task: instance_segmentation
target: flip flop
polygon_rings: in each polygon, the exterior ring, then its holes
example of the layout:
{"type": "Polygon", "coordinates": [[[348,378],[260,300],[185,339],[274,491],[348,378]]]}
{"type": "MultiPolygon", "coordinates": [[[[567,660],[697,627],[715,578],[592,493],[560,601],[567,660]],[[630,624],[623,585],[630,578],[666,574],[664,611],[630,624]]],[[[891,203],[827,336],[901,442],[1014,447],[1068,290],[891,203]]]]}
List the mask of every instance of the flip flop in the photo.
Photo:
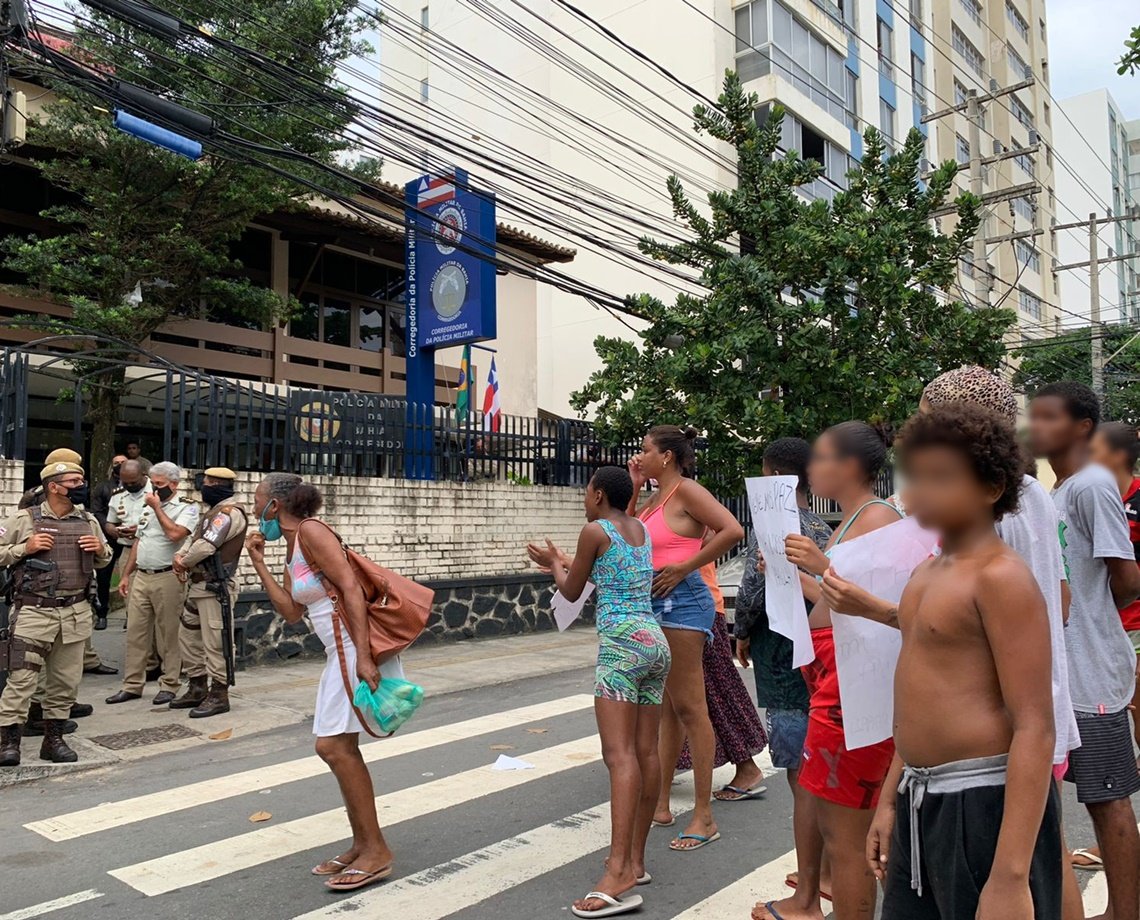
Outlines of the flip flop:
{"type": "MultiPolygon", "coordinates": [[[[793,873],[786,876],[785,883],[787,887],[793,890],[798,889],[798,879],[795,873],[793,873]]],[[[821,898],[828,901],[832,901],[832,894],[821,889],[819,893],[821,898]]]]}
{"type": "Polygon", "coordinates": [[[370,872],[363,870],[349,868],[337,874],[356,877],[356,881],[338,884],[331,880],[324,883],[327,889],[337,892],[347,892],[357,890],[382,880],[390,876],[393,870],[393,864],[384,867],[370,872]]]}
{"type": "Polygon", "coordinates": [[[1096,854],[1085,848],[1081,848],[1074,850],[1071,854],[1071,861],[1073,868],[1086,871],[1102,871],[1104,867],[1102,858],[1096,854]],[[1077,856],[1088,861],[1085,863],[1080,863],[1076,861],[1077,856]]]}
{"type": "Polygon", "coordinates": [[[710,836],[706,836],[698,834],[683,833],[677,836],[669,845],[670,849],[679,852],[686,852],[698,850],[720,839],[721,833],[717,832],[710,836]],[[684,840],[693,840],[698,842],[694,845],[690,846],[679,846],[678,843],[684,840]]]}
{"type": "Polygon", "coordinates": [[[765,904],[765,909],[773,920],[784,920],[783,916],[774,908],[775,901],[770,901],[765,904]]]}
{"type": "Polygon", "coordinates": [[[604,902],[609,906],[593,911],[579,909],[572,905],[571,912],[577,917],[583,918],[600,917],[609,917],[630,912],[639,909],[643,903],[643,898],[637,894],[619,899],[599,891],[590,891],[583,900],[596,899],[604,902]]]}
{"type": "MultiPolygon", "coordinates": [[[[653,881],[652,876],[647,870],[643,875],[636,879],[636,886],[642,886],[648,885],[653,881]]],[[[604,862],[604,867],[608,869],[608,857],[604,862]]]]}
{"type": "Polygon", "coordinates": [[[750,789],[746,789],[727,784],[714,794],[714,799],[718,801],[730,802],[763,798],[767,791],[767,787],[761,784],[750,789]],[[724,793],[729,793],[730,795],[720,795],[724,793]]]}
{"type": "Polygon", "coordinates": [[[311,870],[311,874],[315,876],[330,876],[342,874],[344,869],[347,869],[350,863],[343,862],[335,858],[331,858],[326,860],[311,870]],[[320,871],[322,867],[329,865],[336,867],[333,871],[320,871]]]}

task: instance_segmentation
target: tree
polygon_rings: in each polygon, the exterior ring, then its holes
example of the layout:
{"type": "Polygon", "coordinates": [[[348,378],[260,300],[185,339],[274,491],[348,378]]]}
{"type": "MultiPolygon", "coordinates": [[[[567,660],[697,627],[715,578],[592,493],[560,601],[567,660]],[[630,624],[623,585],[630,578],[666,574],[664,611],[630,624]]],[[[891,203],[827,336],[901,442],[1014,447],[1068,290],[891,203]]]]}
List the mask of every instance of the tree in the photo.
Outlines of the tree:
{"type": "Polygon", "coordinates": [[[658,421],[691,424],[708,437],[701,475],[718,488],[737,489],[744,474],[759,467],[758,445],[785,434],[811,437],[830,424],[853,418],[898,424],[916,409],[924,383],[946,369],[966,363],[996,366],[1003,354],[1002,338],[1014,318],[1008,310],[972,310],[935,292],[952,288],[959,259],[979,225],[977,199],[967,193],[956,198],[957,226],[949,235],[937,230],[931,216],[948,202],[958,167],[950,161],[934,171],[923,188],[919,181],[923,137],[914,130],[900,151],[886,157],[880,132],[868,128],[863,159],[834,200],[803,201],[796,190],[822,176],[820,163],[778,150],[782,112],[777,106],[762,127],[755,118],[757,98],[744,93],[737,75],[728,73],[717,108],[696,107],[695,128],[736,148],[738,188],[708,195],[708,217],[701,213],[675,176],[667,183],[675,211],[692,238],[676,246],[643,239],[641,250],[659,260],[693,268],[708,293],[678,296],[672,305],[646,294],[629,298],[629,307],[650,323],[637,342],[601,337],[594,344],[604,365],[572,399],[579,412],[594,408],[599,423],[615,438],[636,437],[658,421]],[[756,241],[741,253],[737,239],[756,241]]]}
{"type": "MultiPolygon", "coordinates": [[[[58,95],[43,123],[32,126],[32,141],[50,152],[38,164],[48,181],[70,194],[68,202],[42,212],[61,227],[59,236],[11,238],[3,242],[7,267],[25,275],[29,283],[71,304],[72,326],[138,345],[171,318],[240,315],[266,325],[288,314],[292,302],[241,277],[230,249],[252,219],[307,197],[302,185],[265,171],[247,157],[211,153],[195,163],[116,131],[100,99],[80,82],[70,79],[51,83],[58,95]]],[[[208,23],[212,35],[252,49],[288,67],[294,78],[248,61],[242,51],[187,38],[174,43],[97,12],[77,18],[72,55],[95,69],[212,116],[228,133],[271,147],[286,146],[327,163],[345,151],[344,129],[354,117],[354,107],[333,82],[338,64],[366,50],[354,0],[251,0],[237,5],[209,0],[178,0],[177,13],[186,23],[208,23]]],[[[73,366],[84,383],[93,430],[92,467],[100,470],[110,461],[124,380],[123,367],[78,359],[73,366]]],[[[119,362],[138,360],[132,348],[106,350],[100,357],[119,362]]],[[[358,169],[374,174],[379,164],[365,160],[358,169]]],[[[306,167],[290,162],[288,169],[302,173],[306,167]]]]}
{"type": "MultiPolygon", "coordinates": [[[[1090,327],[1083,327],[1046,340],[1033,341],[1016,350],[1013,355],[1021,360],[1013,382],[1019,390],[1031,396],[1043,385],[1061,380],[1073,380],[1092,385],[1090,327]]],[[[1106,326],[1102,346],[1105,359],[1111,358],[1105,369],[1105,413],[1108,418],[1140,425],[1140,339],[1134,326],[1106,326]]]]}
{"type": "Polygon", "coordinates": [[[1140,24],[1132,28],[1129,39],[1125,40],[1125,53],[1118,62],[1118,71],[1120,75],[1140,73],[1140,24]]]}

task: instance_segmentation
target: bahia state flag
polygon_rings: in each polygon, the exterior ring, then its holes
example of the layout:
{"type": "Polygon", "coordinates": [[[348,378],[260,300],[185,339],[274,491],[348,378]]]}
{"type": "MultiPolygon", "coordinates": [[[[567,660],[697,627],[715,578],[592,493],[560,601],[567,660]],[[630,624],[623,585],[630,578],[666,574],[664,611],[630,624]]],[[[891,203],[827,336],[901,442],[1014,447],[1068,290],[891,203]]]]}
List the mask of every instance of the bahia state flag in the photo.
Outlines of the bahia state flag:
{"type": "Polygon", "coordinates": [[[456,403],[458,421],[466,421],[470,410],[470,372],[471,346],[467,345],[463,348],[457,391],[457,398],[456,403]]]}
{"type": "Polygon", "coordinates": [[[499,432],[501,423],[501,408],[499,390],[499,383],[495,359],[493,356],[484,395],[483,413],[484,411],[483,425],[484,431],[499,432]]]}

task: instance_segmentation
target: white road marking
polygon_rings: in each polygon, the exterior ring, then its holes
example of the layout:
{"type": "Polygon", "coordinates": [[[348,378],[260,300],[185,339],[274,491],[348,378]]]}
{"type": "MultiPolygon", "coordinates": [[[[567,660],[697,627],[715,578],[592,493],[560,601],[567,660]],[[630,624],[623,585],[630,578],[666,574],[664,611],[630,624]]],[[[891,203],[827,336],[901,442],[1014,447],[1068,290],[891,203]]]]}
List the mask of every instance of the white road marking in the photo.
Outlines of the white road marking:
{"type": "MultiPolygon", "coordinates": [[[[110,871],[110,875],[148,896],[155,896],[215,879],[293,854],[346,840],[351,834],[343,807],[272,825],[193,848],[110,871]]],[[[599,737],[594,735],[541,750],[520,755],[535,766],[534,770],[494,772],[486,765],[376,798],[381,826],[387,827],[453,807],[577,767],[598,762],[601,758],[599,737]]]]}
{"type": "MultiPolygon", "coordinates": [[[[610,829],[610,802],[604,802],[595,807],[530,830],[409,876],[301,915],[293,920],[329,920],[362,911],[399,917],[413,917],[417,920],[439,920],[577,860],[608,845],[610,829]]],[[[693,809],[692,778],[687,776],[684,790],[675,790],[673,811],[680,817],[693,809]]],[[[584,895],[601,871],[600,863],[589,877],[584,877],[576,890],[566,892],[567,904],[584,895]]],[[[732,769],[721,768],[719,780],[731,779],[732,769]]]]}
{"type": "Polygon", "coordinates": [[[36,905],[0,915],[0,920],[30,920],[52,912],[103,897],[103,893],[92,889],[63,897],[36,905]]]}
{"type": "MultiPolygon", "coordinates": [[[[189,784],[116,802],[106,803],[55,817],[26,824],[26,828],[57,843],[233,797],[317,776],[327,772],[327,767],[319,757],[312,755],[231,775],[189,784]]],[[[374,762],[519,726],[524,723],[553,718],[593,707],[593,695],[579,694],[561,699],[484,716],[445,726],[418,731],[363,745],[361,750],[366,762],[374,762]]]]}

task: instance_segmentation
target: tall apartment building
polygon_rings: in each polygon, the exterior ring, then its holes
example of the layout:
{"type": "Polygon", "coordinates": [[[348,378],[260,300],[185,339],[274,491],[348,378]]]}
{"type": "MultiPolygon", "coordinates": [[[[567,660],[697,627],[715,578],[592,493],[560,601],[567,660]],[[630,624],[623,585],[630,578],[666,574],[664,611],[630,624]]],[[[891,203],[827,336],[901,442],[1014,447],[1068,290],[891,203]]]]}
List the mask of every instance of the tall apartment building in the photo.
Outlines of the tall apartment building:
{"type": "MultiPolygon", "coordinates": [[[[934,104],[939,110],[965,103],[972,90],[980,96],[1033,79],[1032,85],[983,104],[980,157],[987,159],[1025,148],[1038,149],[983,165],[983,192],[988,194],[1035,182],[1035,192],[991,205],[980,232],[985,239],[1035,232],[1039,234],[986,245],[987,266],[976,266],[968,258],[962,267],[964,286],[974,289],[975,272],[984,271],[990,282],[989,302],[1016,308],[1023,338],[1040,338],[1057,330],[1061,314],[1056,308],[1062,293],[1052,272],[1057,260],[1057,241],[1050,228],[1057,211],[1056,166],[1053,151],[1054,114],[1049,94],[1048,48],[1045,0],[933,0],[934,104]]],[[[971,157],[970,127],[964,110],[938,120],[936,160],[955,159],[967,165],[971,157]]],[[[965,169],[961,177],[962,188],[968,187],[970,177],[965,169]]]]}
{"type": "MultiPolygon", "coordinates": [[[[1055,124],[1055,141],[1060,160],[1057,171],[1057,195],[1063,206],[1058,222],[1065,223],[1087,220],[1089,215],[1124,217],[1140,208],[1140,120],[1127,122],[1109,91],[1102,89],[1057,101],[1063,115],[1055,124]]],[[[1100,305],[1102,322],[1140,322],[1140,258],[1104,264],[1100,271],[1100,305]]],[[[1099,257],[1120,256],[1140,251],[1140,218],[1100,225],[1098,233],[1099,257]]],[[[1091,308],[1087,269],[1078,269],[1061,274],[1061,297],[1067,308],[1087,316],[1091,308]]],[[[1058,233],[1058,256],[1063,264],[1088,260],[1088,232],[1084,227],[1058,233]]],[[[1080,325],[1076,317],[1064,316],[1063,325],[1080,325]]]]}
{"type": "MultiPolygon", "coordinates": [[[[1044,0],[770,0],[643,0],[619,7],[601,0],[580,0],[576,5],[624,42],[707,97],[716,98],[725,69],[735,68],[759,101],[757,118],[767,118],[775,102],[786,108],[782,146],[822,162],[826,175],[805,193],[830,197],[845,185],[848,168],[863,154],[862,133],[876,126],[897,146],[914,125],[928,136],[928,158],[934,162],[962,155],[960,138],[969,136],[961,114],[922,125],[923,114],[948,106],[970,88],[988,91],[991,78],[1005,86],[1032,71],[1045,81],[1044,0]]],[[[699,202],[708,190],[735,184],[730,152],[692,139],[691,95],[553,0],[481,0],[396,0],[380,49],[381,79],[389,91],[384,102],[435,132],[518,152],[588,186],[607,189],[658,219],[664,234],[676,227],[663,183],[675,170],[699,202]],[[614,90],[636,99],[653,117],[641,117],[616,103],[614,90]],[[494,24],[488,6],[512,19],[514,35],[494,24]],[[477,60],[456,66],[456,47],[468,50],[477,60]],[[553,118],[533,94],[555,102],[559,114],[553,118]],[[489,88],[510,93],[518,107],[490,95],[489,88]],[[519,28],[538,36],[543,46],[519,39],[519,28]]],[[[1003,148],[1031,145],[1030,129],[1042,132],[1043,151],[988,168],[986,192],[1037,179],[1042,193],[999,206],[983,231],[990,235],[1050,225],[1050,114],[1041,84],[988,106],[985,138],[1003,148]]],[[[598,334],[632,335],[628,327],[569,293],[541,288],[536,307],[539,406],[560,415],[569,411],[568,397],[599,365],[591,343],[598,334]]],[[[1053,243],[1045,236],[989,248],[995,280],[993,303],[1013,284],[1022,319],[1034,330],[1051,321],[1053,243]]],[[[671,300],[676,287],[580,245],[572,273],[614,294],[649,292],[671,300]]],[[[392,163],[385,177],[400,181],[412,174],[392,163]]]]}

